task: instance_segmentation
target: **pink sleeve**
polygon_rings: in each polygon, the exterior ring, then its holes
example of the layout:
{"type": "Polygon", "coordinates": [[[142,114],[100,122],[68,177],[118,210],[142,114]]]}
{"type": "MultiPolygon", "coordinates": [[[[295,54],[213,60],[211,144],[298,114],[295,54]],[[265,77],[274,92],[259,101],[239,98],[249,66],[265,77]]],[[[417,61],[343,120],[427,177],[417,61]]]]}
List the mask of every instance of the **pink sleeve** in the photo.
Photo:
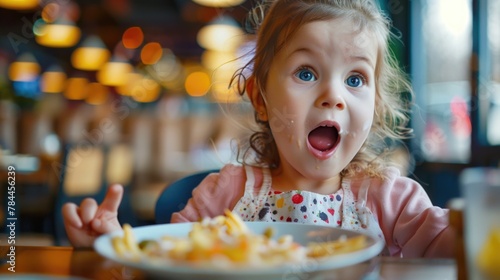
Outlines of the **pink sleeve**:
{"type": "Polygon", "coordinates": [[[193,196],[189,200],[185,208],[179,212],[172,214],[171,223],[183,222],[194,222],[199,221],[205,217],[213,217],[224,214],[225,209],[232,210],[244,193],[246,177],[244,167],[228,164],[221,169],[219,173],[213,173],[207,176],[193,191],[193,196]]]}
{"type": "Polygon", "coordinates": [[[414,181],[408,178],[399,176],[398,172],[394,174],[389,180],[370,186],[370,197],[367,204],[378,218],[382,230],[384,234],[389,251],[392,256],[413,257],[454,257],[455,234],[453,229],[449,224],[449,210],[433,206],[427,194],[421,185],[414,181]]]}

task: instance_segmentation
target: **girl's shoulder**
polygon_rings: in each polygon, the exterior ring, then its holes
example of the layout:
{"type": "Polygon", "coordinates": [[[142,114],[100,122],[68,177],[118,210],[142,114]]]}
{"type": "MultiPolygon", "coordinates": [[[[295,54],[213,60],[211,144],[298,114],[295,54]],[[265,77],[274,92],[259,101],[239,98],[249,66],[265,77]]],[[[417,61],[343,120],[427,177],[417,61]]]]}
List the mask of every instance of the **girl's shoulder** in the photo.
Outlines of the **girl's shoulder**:
{"type": "Polygon", "coordinates": [[[384,174],[385,175],[381,181],[381,185],[383,186],[395,188],[416,188],[424,190],[423,189],[423,188],[418,182],[413,179],[406,176],[401,175],[401,173],[399,169],[395,167],[387,167],[384,174]]]}
{"type": "Polygon", "coordinates": [[[374,194],[376,195],[371,197],[382,199],[387,199],[391,197],[398,197],[414,195],[426,195],[422,186],[414,180],[408,177],[401,175],[400,170],[394,167],[388,167],[380,174],[383,176],[377,177],[371,177],[365,174],[360,174],[351,180],[350,185],[354,193],[357,193],[360,189],[368,187],[368,192],[373,195],[374,194]]]}
{"type": "Polygon", "coordinates": [[[219,175],[224,176],[241,176],[245,174],[243,165],[235,164],[230,163],[231,164],[226,164],[220,168],[219,175]]]}
{"type": "MultiPolygon", "coordinates": [[[[232,185],[240,185],[242,184],[237,182],[245,182],[246,178],[245,170],[243,166],[234,164],[226,164],[220,168],[218,172],[214,172],[208,175],[205,181],[207,181],[214,185],[213,187],[224,188],[228,187],[232,185]]],[[[203,187],[207,184],[202,184],[201,187],[203,187]]]]}
{"type": "MultiPolygon", "coordinates": [[[[377,183],[383,185],[391,185],[395,184],[399,185],[402,184],[415,183],[419,184],[416,181],[406,176],[402,175],[400,169],[397,168],[392,166],[389,166],[380,172],[380,176],[374,177],[372,176],[369,180],[375,183],[377,183]]],[[[366,179],[366,178],[371,176],[369,176],[365,174],[361,174],[359,177],[366,179]]]]}
{"type": "Polygon", "coordinates": [[[207,175],[192,192],[192,196],[183,210],[172,215],[172,222],[189,222],[198,221],[205,217],[214,217],[219,215],[223,215],[226,209],[232,209],[244,192],[245,172],[244,167],[228,164],[213,172],[207,175]]]}
{"type": "Polygon", "coordinates": [[[247,176],[246,173],[245,166],[237,164],[229,163],[231,164],[226,164],[220,168],[219,172],[217,173],[216,174],[218,180],[221,181],[245,181],[247,176]]]}
{"type": "Polygon", "coordinates": [[[268,172],[265,171],[265,168],[253,166],[245,165],[234,164],[230,163],[223,166],[218,174],[219,178],[218,180],[226,181],[230,181],[234,184],[239,185],[244,184],[248,182],[252,182],[253,187],[260,187],[265,179],[268,179],[268,172]]]}
{"type": "Polygon", "coordinates": [[[391,211],[397,213],[411,205],[417,207],[419,211],[427,208],[432,207],[432,203],[425,189],[416,181],[406,176],[402,176],[397,168],[390,167],[385,170],[384,176],[380,178],[367,177],[355,179],[351,184],[351,189],[355,195],[362,194],[366,194],[366,203],[371,210],[377,212],[386,212],[387,205],[391,205],[391,211]]]}

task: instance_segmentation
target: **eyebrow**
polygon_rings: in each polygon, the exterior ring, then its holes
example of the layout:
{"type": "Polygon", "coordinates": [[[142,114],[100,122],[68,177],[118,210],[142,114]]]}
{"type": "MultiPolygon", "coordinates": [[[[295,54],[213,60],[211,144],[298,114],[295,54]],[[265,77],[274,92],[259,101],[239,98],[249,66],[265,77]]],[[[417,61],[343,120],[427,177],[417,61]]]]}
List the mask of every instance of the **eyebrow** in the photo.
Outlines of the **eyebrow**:
{"type": "MultiPolygon", "coordinates": [[[[366,56],[362,55],[351,55],[347,58],[351,61],[358,60],[364,61],[370,66],[374,69],[375,69],[375,66],[370,58],[366,56]]],[[[315,53],[314,51],[306,47],[302,47],[290,52],[287,56],[288,58],[292,56],[297,53],[305,52],[310,53],[315,53]]]]}
{"type": "Polygon", "coordinates": [[[305,52],[308,53],[315,53],[312,50],[306,47],[302,47],[297,49],[296,49],[290,52],[288,52],[287,57],[288,58],[289,58],[297,53],[305,52]]]}
{"type": "Polygon", "coordinates": [[[367,57],[362,55],[353,55],[349,56],[349,58],[351,61],[354,60],[359,60],[364,61],[370,66],[374,69],[375,69],[375,66],[370,58],[367,57]]]}

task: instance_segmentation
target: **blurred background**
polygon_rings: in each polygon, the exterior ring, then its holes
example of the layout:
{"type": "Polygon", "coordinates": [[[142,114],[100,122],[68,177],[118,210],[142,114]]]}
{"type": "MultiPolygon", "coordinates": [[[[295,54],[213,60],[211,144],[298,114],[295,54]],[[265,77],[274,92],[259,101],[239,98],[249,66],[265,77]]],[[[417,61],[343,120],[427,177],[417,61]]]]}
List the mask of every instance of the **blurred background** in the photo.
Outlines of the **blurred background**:
{"type": "MultiPolygon", "coordinates": [[[[61,203],[74,197],[93,195],[100,198],[109,182],[122,183],[126,189],[124,205],[120,210],[121,221],[137,225],[154,224],[154,208],[158,194],[172,181],[199,170],[216,169],[235,159],[232,153],[233,142],[245,136],[244,123],[254,118],[249,104],[228,87],[232,73],[247,62],[245,56],[253,47],[253,36],[244,21],[255,0],[42,0],[0,0],[0,164],[2,185],[0,219],[4,234],[9,234],[5,224],[9,199],[7,166],[15,166],[17,235],[21,242],[33,244],[63,244],[59,219],[61,203]]],[[[403,173],[422,184],[435,204],[444,207],[451,198],[459,196],[458,175],[463,169],[472,166],[498,166],[500,158],[500,87],[500,0],[379,0],[379,4],[391,19],[398,39],[391,44],[392,51],[411,78],[415,93],[411,125],[415,133],[415,138],[394,146],[403,173]]]]}

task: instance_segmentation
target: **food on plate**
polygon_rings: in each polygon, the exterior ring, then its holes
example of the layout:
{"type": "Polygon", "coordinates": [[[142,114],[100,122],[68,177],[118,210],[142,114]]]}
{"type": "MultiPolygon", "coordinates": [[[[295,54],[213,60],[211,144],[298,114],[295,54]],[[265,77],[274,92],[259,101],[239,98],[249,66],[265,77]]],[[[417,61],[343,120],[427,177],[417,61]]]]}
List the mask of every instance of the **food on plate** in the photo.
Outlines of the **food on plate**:
{"type": "Polygon", "coordinates": [[[166,235],[156,240],[145,240],[137,241],[129,224],[123,225],[123,236],[115,236],[111,239],[112,245],[117,255],[123,258],[136,261],[144,261],[162,263],[181,263],[202,266],[235,267],[241,266],[248,267],[263,267],[276,266],[293,263],[356,251],[367,246],[366,236],[362,235],[349,238],[342,236],[336,240],[310,243],[304,246],[294,241],[292,235],[274,236],[272,224],[261,234],[251,232],[247,226],[238,216],[227,210],[224,215],[213,218],[207,218],[198,223],[194,223],[192,228],[187,237],[177,237],[166,235]]]}

